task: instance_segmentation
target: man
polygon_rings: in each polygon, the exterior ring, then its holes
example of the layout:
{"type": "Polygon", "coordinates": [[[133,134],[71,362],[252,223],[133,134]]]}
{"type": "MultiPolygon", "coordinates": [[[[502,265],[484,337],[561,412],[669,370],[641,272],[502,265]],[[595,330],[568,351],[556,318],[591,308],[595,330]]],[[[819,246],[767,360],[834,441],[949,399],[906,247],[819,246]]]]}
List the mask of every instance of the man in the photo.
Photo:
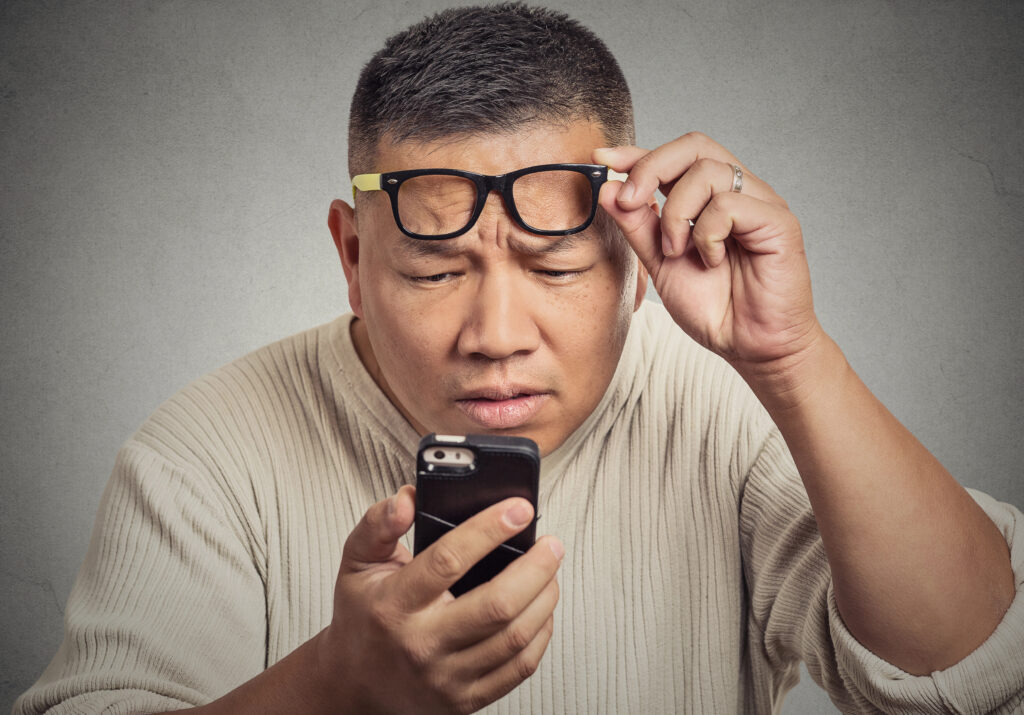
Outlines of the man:
{"type": "Polygon", "coordinates": [[[257,351],[191,385],[162,406],[121,450],[89,551],[68,605],[66,638],[52,664],[15,710],[151,712],[200,705],[208,712],[470,712],[493,703],[499,712],[769,712],[793,684],[801,659],[843,710],[1016,711],[1024,705],[1024,605],[1015,595],[1024,576],[1021,512],[964,489],[866,390],[815,318],[798,222],[775,192],[712,138],[690,133],[651,152],[635,147],[628,90],[614,59],[593,35],[557,12],[507,5],[443,12],[391,38],[364,70],[352,105],[349,150],[356,199],[331,205],[329,223],[349,286],[350,315],[257,351]],[[517,434],[535,439],[544,458],[539,512],[548,535],[493,580],[456,599],[447,590],[469,566],[535,518],[523,500],[505,501],[478,514],[413,560],[406,546],[414,511],[413,448],[429,432],[517,434]],[[665,308],[643,302],[649,274],[665,308]]]}

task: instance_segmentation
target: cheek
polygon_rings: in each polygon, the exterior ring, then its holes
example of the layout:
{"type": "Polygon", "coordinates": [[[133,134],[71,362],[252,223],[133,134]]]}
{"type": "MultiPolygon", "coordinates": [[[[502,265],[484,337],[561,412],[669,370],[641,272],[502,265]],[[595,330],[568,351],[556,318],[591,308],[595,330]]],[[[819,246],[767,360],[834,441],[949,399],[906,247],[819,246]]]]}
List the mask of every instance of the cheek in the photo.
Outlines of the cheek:
{"type": "Polygon", "coordinates": [[[575,317],[594,331],[607,337],[623,311],[623,306],[630,302],[624,288],[624,278],[616,267],[606,262],[601,262],[591,272],[592,274],[582,287],[581,294],[575,297],[575,317]]]}
{"type": "Polygon", "coordinates": [[[434,372],[436,365],[449,354],[458,327],[452,324],[451,311],[422,298],[385,279],[377,279],[369,295],[364,296],[364,309],[371,338],[379,362],[387,368],[389,380],[395,383],[422,383],[421,374],[434,372]]]}
{"type": "Polygon", "coordinates": [[[595,268],[586,281],[582,282],[578,289],[549,299],[546,309],[549,341],[556,351],[577,367],[567,370],[567,377],[577,382],[586,383],[594,379],[595,372],[607,372],[607,363],[616,360],[632,314],[632,299],[623,289],[623,278],[613,266],[606,264],[595,268]]]}

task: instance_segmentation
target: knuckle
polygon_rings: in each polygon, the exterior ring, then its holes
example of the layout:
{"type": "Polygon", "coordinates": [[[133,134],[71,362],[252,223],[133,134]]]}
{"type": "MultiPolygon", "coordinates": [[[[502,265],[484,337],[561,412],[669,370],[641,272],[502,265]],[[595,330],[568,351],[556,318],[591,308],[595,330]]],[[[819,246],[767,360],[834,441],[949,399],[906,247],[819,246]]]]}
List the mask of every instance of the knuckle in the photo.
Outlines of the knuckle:
{"type": "Polygon", "coordinates": [[[509,653],[518,653],[527,647],[533,639],[533,634],[528,631],[521,625],[513,624],[506,630],[506,643],[509,653]]]}
{"type": "Polygon", "coordinates": [[[655,152],[651,151],[638,158],[634,164],[634,168],[648,166],[651,162],[655,152]]]}
{"type": "Polygon", "coordinates": [[[454,579],[462,573],[464,569],[463,558],[455,548],[445,539],[440,539],[431,547],[430,568],[438,576],[445,579],[454,579]]]}
{"type": "Polygon", "coordinates": [[[384,521],[383,509],[377,507],[380,506],[375,504],[366,511],[363,517],[364,526],[373,533],[378,532],[384,521]]]}
{"type": "Polygon", "coordinates": [[[798,252],[802,254],[805,253],[805,246],[801,227],[798,221],[794,221],[792,225],[785,232],[789,236],[791,243],[790,245],[798,252]]]}
{"type": "Polygon", "coordinates": [[[699,131],[692,131],[685,134],[683,138],[700,146],[704,146],[710,141],[710,137],[704,133],[699,131]]]}
{"type": "Polygon", "coordinates": [[[686,217],[682,216],[682,206],[683,202],[681,197],[674,194],[670,194],[662,207],[660,219],[662,230],[667,227],[671,229],[683,223],[686,223],[686,217]]]}
{"type": "Polygon", "coordinates": [[[367,613],[368,619],[378,630],[389,630],[394,626],[395,620],[392,610],[387,602],[382,599],[373,599],[367,607],[367,613]]]}
{"type": "Polygon", "coordinates": [[[735,195],[731,192],[715,194],[708,203],[706,210],[710,210],[715,213],[727,211],[727,206],[733,199],[735,195]]]}
{"type": "Polygon", "coordinates": [[[712,235],[708,234],[699,239],[695,239],[695,243],[697,248],[702,255],[706,257],[710,254],[714,247],[715,242],[712,235]]]}
{"type": "Polygon", "coordinates": [[[641,214],[636,220],[628,222],[628,225],[623,226],[626,232],[631,235],[643,230],[648,229],[648,225],[657,220],[657,215],[652,211],[638,212],[641,214]]]}
{"type": "Polygon", "coordinates": [[[382,532],[387,525],[385,511],[382,504],[375,504],[366,511],[354,529],[350,532],[345,541],[343,549],[343,558],[352,559],[364,550],[366,545],[379,539],[382,532]]]}
{"type": "MultiPolygon", "coordinates": [[[[405,640],[402,645],[402,651],[407,661],[415,671],[422,673],[428,670],[434,661],[435,648],[433,643],[430,639],[420,636],[405,640]]],[[[443,683],[435,683],[436,686],[443,686],[443,683]]]]}
{"type": "Polygon", "coordinates": [[[654,159],[654,152],[651,152],[638,159],[629,172],[630,177],[636,180],[643,180],[646,176],[654,159]]]}
{"type": "Polygon", "coordinates": [[[364,539],[363,532],[366,530],[365,515],[362,523],[357,525],[347,536],[344,544],[342,558],[347,561],[355,559],[360,547],[361,543],[364,539]]]}
{"type": "Polygon", "coordinates": [[[534,674],[539,666],[540,656],[529,655],[522,652],[514,661],[514,671],[517,677],[521,680],[526,680],[534,674]]]}
{"type": "Polygon", "coordinates": [[[713,242],[713,238],[710,230],[702,230],[704,231],[694,233],[693,240],[698,250],[703,253],[708,251],[713,242]]]}
{"type": "Polygon", "coordinates": [[[686,236],[689,231],[689,218],[678,215],[675,211],[671,213],[666,212],[662,219],[661,227],[663,232],[674,238],[681,238],[686,236]]]}
{"type": "Polygon", "coordinates": [[[516,614],[513,605],[504,594],[498,593],[490,598],[487,602],[486,614],[491,623],[498,624],[506,624],[510,623],[516,614]]]}
{"type": "Polygon", "coordinates": [[[693,166],[695,171],[702,175],[710,175],[718,171],[720,162],[714,160],[706,157],[701,157],[696,160],[693,166]]]}
{"type": "Polygon", "coordinates": [[[473,713],[489,704],[489,700],[485,694],[476,689],[474,689],[464,694],[460,699],[452,700],[450,708],[451,712],[466,715],[473,713]]]}

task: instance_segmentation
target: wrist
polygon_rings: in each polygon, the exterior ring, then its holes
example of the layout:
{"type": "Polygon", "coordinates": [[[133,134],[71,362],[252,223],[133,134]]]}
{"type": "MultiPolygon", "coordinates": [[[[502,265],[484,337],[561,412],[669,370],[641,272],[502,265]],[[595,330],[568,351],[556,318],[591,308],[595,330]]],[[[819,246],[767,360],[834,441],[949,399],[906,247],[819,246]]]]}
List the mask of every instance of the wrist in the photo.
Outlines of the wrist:
{"type": "Polygon", "coordinates": [[[332,657],[332,653],[336,653],[336,646],[332,646],[332,625],[328,625],[311,639],[311,671],[313,675],[313,692],[311,696],[319,706],[318,711],[337,713],[364,712],[359,706],[359,699],[351,681],[346,680],[351,671],[338,663],[336,657],[332,657]]]}
{"type": "Polygon", "coordinates": [[[850,368],[840,348],[819,326],[799,350],[780,358],[759,362],[730,361],[733,366],[776,421],[781,417],[798,412],[806,405],[824,395],[835,395],[841,388],[850,368]]]}
{"type": "Polygon", "coordinates": [[[330,670],[325,670],[320,655],[320,642],[324,631],[305,642],[282,659],[250,680],[214,701],[188,712],[205,713],[210,715],[239,713],[300,713],[307,715],[319,713],[361,712],[348,706],[348,701],[337,701],[330,670]]]}

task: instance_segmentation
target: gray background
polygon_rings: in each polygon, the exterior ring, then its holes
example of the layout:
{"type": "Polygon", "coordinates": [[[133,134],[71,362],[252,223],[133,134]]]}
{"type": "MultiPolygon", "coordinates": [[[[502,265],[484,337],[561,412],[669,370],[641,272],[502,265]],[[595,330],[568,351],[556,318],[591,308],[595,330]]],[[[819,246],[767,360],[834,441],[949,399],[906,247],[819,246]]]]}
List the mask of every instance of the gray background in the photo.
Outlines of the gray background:
{"type": "MultiPolygon", "coordinates": [[[[0,196],[0,304],[3,320],[0,399],[0,570],[0,705],[5,709],[39,675],[60,642],[63,605],[85,552],[94,514],[118,446],[158,404],[187,382],[257,346],[330,319],[347,308],[344,279],[325,224],[329,200],[350,194],[345,167],[347,108],[357,71],[388,35],[446,3],[385,0],[358,3],[249,1],[25,2],[0,3],[0,196]]],[[[1024,154],[1021,125],[1024,6],[973,2],[807,2],[604,0],[588,4],[553,2],[581,19],[610,44],[633,88],[641,145],[652,147],[691,129],[703,130],[724,144],[786,197],[804,227],[819,316],[869,386],[963,483],[1024,506],[1021,391],[1024,154]]],[[[790,713],[829,711],[828,700],[805,678],[784,707],[790,713]]]]}

